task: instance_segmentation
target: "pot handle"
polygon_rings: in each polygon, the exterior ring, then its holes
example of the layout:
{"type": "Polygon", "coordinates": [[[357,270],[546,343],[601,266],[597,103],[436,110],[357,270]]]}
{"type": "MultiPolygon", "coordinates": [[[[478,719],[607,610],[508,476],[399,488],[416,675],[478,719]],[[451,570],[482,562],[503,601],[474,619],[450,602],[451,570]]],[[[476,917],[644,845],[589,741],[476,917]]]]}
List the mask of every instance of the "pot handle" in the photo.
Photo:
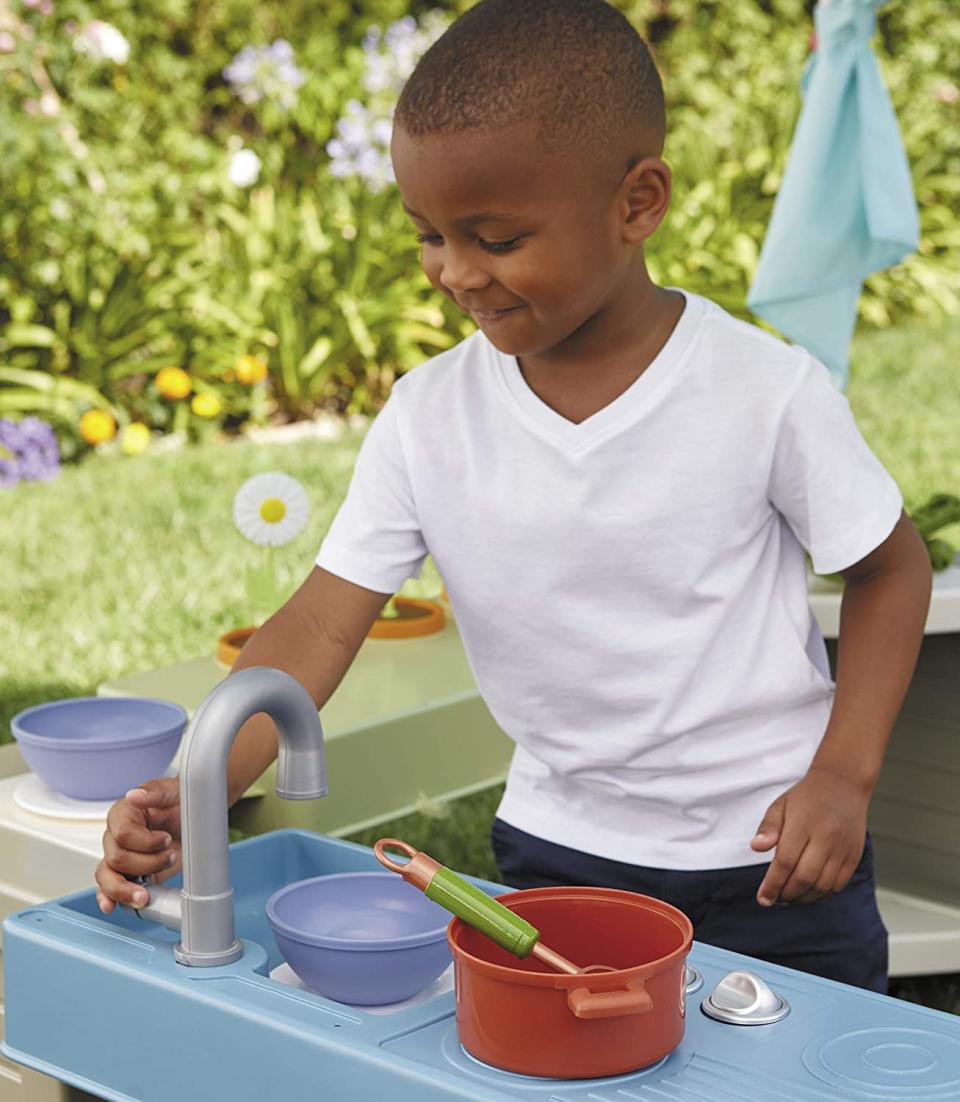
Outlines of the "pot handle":
{"type": "Polygon", "coordinates": [[[624,988],[605,992],[593,992],[586,988],[575,988],[568,992],[568,1006],[575,1016],[582,1019],[591,1019],[615,1017],[646,1012],[652,1009],[652,999],[646,990],[642,979],[637,979],[624,988]]]}

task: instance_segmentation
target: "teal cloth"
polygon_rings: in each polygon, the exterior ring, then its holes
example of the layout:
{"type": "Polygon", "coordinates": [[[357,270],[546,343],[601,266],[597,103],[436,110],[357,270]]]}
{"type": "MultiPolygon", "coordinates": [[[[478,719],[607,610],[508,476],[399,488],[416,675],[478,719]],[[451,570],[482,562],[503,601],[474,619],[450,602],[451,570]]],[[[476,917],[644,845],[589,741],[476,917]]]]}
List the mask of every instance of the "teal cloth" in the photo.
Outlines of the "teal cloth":
{"type": "Polygon", "coordinates": [[[919,245],[919,221],[909,168],[895,114],[870,44],[876,25],[876,9],[883,0],[820,0],[814,12],[818,43],[802,76],[803,103],[782,184],[775,203],[747,303],[753,311],[826,364],[838,389],[845,388],[848,376],[848,354],[863,280],[872,272],[894,265],[919,245]]]}

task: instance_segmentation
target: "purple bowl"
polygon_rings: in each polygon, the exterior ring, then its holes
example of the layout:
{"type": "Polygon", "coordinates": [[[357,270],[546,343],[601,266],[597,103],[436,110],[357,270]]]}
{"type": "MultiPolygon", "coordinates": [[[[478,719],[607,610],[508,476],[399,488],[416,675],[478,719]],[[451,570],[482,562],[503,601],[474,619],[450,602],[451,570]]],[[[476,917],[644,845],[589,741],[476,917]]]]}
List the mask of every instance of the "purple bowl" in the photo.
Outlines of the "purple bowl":
{"type": "Polygon", "coordinates": [[[109,800],[118,798],[143,781],[162,775],[174,757],[187,720],[187,713],[179,705],[159,699],[126,697],[80,697],[46,703],[21,711],[11,720],[11,731],[27,764],[50,788],[76,799],[109,800]]]}
{"type": "Polygon", "coordinates": [[[267,917],[281,954],[300,979],[313,991],[335,1001],[356,1005],[382,1005],[407,999],[431,984],[452,961],[445,934],[450,914],[396,874],[385,871],[334,874],[307,879],[289,885],[272,894],[267,903],[267,917]]]}

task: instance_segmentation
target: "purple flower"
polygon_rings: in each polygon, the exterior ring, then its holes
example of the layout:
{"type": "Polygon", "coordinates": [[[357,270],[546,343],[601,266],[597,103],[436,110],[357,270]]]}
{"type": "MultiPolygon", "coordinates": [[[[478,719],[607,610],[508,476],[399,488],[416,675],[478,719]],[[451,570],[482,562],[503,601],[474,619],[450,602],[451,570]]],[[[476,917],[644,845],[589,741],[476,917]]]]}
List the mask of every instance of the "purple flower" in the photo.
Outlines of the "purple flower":
{"type": "Polygon", "coordinates": [[[272,99],[285,109],[292,108],[296,102],[296,91],[305,81],[305,76],[295,63],[293,49],[287,40],[279,39],[269,46],[247,46],[236,55],[233,60],[223,71],[224,76],[244,103],[252,104],[264,99],[272,99]]]}
{"type": "Polygon", "coordinates": [[[378,192],[388,183],[395,180],[389,155],[389,143],[392,126],[390,120],[375,117],[360,101],[352,100],[346,104],[345,113],[337,122],[337,136],[327,143],[326,150],[331,157],[330,174],[340,178],[356,175],[362,177],[373,192],[378,192]]]}
{"type": "Polygon", "coordinates": [[[366,56],[365,89],[371,93],[387,92],[394,96],[398,95],[422,55],[444,31],[450,18],[440,10],[425,13],[419,25],[413,17],[408,15],[394,22],[383,31],[375,26],[369,27],[363,41],[363,49],[366,56]]]}
{"type": "Polygon", "coordinates": [[[369,27],[363,41],[365,60],[364,86],[368,96],[368,103],[350,100],[337,124],[335,136],[327,143],[326,150],[330,157],[329,171],[337,178],[361,177],[371,192],[378,192],[395,180],[389,153],[393,113],[397,97],[421,56],[446,29],[450,18],[439,10],[426,13],[419,22],[409,15],[391,24],[383,31],[377,26],[369,27]]]}
{"type": "Polygon", "coordinates": [[[10,486],[21,480],[47,480],[54,477],[60,469],[60,456],[58,442],[51,426],[38,418],[29,415],[18,422],[4,418],[0,420],[0,486],[10,486]]]}

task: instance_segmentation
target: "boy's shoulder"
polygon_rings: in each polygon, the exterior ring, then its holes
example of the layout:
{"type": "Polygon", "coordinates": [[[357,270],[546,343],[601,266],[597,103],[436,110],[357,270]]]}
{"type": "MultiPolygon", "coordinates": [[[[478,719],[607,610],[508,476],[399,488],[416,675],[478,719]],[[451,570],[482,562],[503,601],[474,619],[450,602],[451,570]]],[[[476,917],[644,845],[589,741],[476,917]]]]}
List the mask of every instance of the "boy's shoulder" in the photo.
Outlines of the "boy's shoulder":
{"type": "Polygon", "coordinates": [[[441,390],[447,395],[472,379],[482,377],[483,373],[475,370],[479,362],[488,358],[488,348],[482,331],[478,330],[450,348],[420,363],[395,380],[391,391],[403,394],[405,402],[415,403],[429,395],[434,396],[441,390]]]}
{"type": "Polygon", "coordinates": [[[704,351],[715,366],[722,366],[747,384],[763,383],[776,390],[783,388],[791,390],[805,378],[811,370],[820,370],[828,374],[827,369],[802,346],[790,343],[750,322],[733,315],[719,304],[703,296],[699,296],[706,305],[705,322],[703,329],[704,351]]]}

